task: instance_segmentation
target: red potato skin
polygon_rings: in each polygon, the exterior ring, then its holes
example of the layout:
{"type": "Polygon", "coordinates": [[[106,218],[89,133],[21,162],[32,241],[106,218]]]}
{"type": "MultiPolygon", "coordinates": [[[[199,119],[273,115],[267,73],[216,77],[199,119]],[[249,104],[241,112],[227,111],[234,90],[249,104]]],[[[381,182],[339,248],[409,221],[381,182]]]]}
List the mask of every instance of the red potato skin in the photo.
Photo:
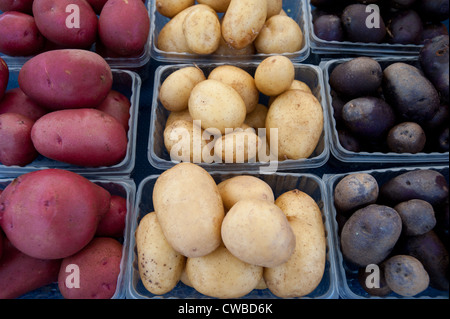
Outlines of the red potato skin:
{"type": "Polygon", "coordinates": [[[143,51],[148,38],[150,21],[147,9],[142,0],[108,0],[104,6],[99,17],[98,32],[100,40],[107,49],[121,56],[131,56],[139,54],[143,51]],[[133,17],[131,20],[129,17],[133,17]]]}
{"type": "Polygon", "coordinates": [[[34,146],[31,139],[31,131],[35,122],[27,117],[16,113],[5,113],[0,115],[0,163],[6,166],[10,166],[14,165],[21,166],[25,166],[34,161],[37,157],[39,155],[34,146]]]}
{"type": "Polygon", "coordinates": [[[106,214],[101,220],[97,228],[96,237],[110,237],[119,238],[123,237],[124,233],[126,216],[127,212],[127,202],[126,198],[115,195],[111,196],[110,209],[106,214]]]}
{"type": "MultiPolygon", "coordinates": [[[[2,230],[0,228],[0,263],[2,258],[2,257],[4,249],[4,235],[2,230]]],[[[2,192],[2,191],[1,189],[0,192],[0,196],[2,192]]]]}
{"type": "Polygon", "coordinates": [[[45,169],[24,174],[13,180],[4,190],[0,197],[0,225],[7,237],[16,248],[29,256],[40,259],[61,259],[74,254],[87,245],[94,236],[99,222],[109,209],[111,195],[108,191],[76,173],[60,169],[45,169]]]}
{"type": "Polygon", "coordinates": [[[104,5],[108,0],[87,0],[87,1],[91,6],[96,14],[100,14],[102,9],[104,5]]]}
{"type": "Polygon", "coordinates": [[[28,256],[15,248],[7,238],[4,243],[4,254],[0,261],[0,299],[15,299],[29,292],[57,281],[59,271],[61,263],[61,259],[47,260],[39,259],[28,256]]]}
{"type": "Polygon", "coordinates": [[[44,38],[36,25],[34,17],[26,13],[11,11],[0,14],[0,52],[12,56],[28,56],[36,54],[41,51],[44,45],[44,38]]]}
{"type": "Polygon", "coordinates": [[[130,100],[126,96],[115,90],[111,90],[108,95],[105,99],[96,109],[103,111],[108,114],[116,118],[124,127],[125,131],[128,131],[129,127],[130,112],[131,104],[130,100]]]}
{"type": "Polygon", "coordinates": [[[98,54],[90,51],[77,49],[62,49],[42,53],[32,58],[25,63],[19,72],[18,80],[19,86],[24,92],[28,96],[42,106],[50,110],[55,110],[79,108],[96,107],[105,99],[112,87],[113,77],[111,69],[105,60],[98,54]]]}
{"type": "Polygon", "coordinates": [[[4,96],[6,89],[7,91],[7,87],[9,80],[9,70],[8,66],[5,61],[1,58],[0,59],[0,102],[4,96]]]}
{"type": "Polygon", "coordinates": [[[94,167],[115,165],[125,158],[127,150],[127,135],[122,125],[113,117],[100,110],[87,108],[85,109],[70,109],[51,112],[38,119],[33,126],[31,134],[31,138],[37,151],[44,156],[56,160],[75,165],[94,167]]]}
{"type": "Polygon", "coordinates": [[[122,245],[115,239],[103,237],[96,237],[86,247],[76,254],[67,258],[62,261],[58,278],[58,284],[60,291],[64,298],[69,299],[109,299],[114,295],[117,285],[117,281],[120,271],[120,266],[122,255],[122,245]],[[80,282],[80,288],[68,288],[66,284],[67,276],[72,273],[66,271],[67,266],[73,264],[79,266],[80,282]]]}
{"type": "Polygon", "coordinates": [[[7,11],[17,11],[26,13],[31,14],[32,12],[32,5],[34,0],[0,0],[0,11],[6,12],[7,11]]]}
{"type": "Polygon", "coordinates": [[[98,19],[93,9],[86,0],[34,0],[32,9],[37,26],[45,38],[57,44],[73,48],[88,49],[96,40],[98,25],[98,19]],[[79,20],[80,24],[79,28],[71,28],[67,27],[66,23],[72,12],[66,12],[67,6],[72,4],[78,6],[79,10],[79,20]]]}
{"type": "Polygon", "coordinates": [[[0,114],[7,113],[16,113],[21,114],[35,121],[42,116],[48,113],[50,111],[39,105],[33,100],[26,95],[19,87],[17,87],[6,91],[4,96],[0,103],[0,114]]]}

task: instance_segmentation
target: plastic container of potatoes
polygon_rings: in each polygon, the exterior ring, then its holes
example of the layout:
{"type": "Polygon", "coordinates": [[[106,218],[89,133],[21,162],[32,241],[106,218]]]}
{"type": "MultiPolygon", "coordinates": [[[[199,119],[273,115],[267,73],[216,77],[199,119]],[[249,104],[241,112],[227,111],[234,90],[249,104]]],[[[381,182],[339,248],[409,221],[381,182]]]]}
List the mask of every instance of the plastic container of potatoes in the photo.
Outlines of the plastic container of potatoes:
{"type": "MultiPolygon", "coordinates": [[[[334,59],[322,62],[320,65],[323,71],[324,85],[325,94],[327,102],[326,103],[329,114],[330,153],[341,162],[352,163],[396,163],[400,164],[429,163],[448,163],[449,157],[449,152],[438,152],[437,150],[429,151],[425,147],[422,152],[413,154],[409,153],[399,153],[384,151],[386,152],[376,151],[370,152],[366,151],[356,152],[345,149],[339,141],[337,125],[332,104],[333,100],[331,87],[329,83],[331,73],[336,66],[352,59],[353,58],[345,58],[341,59],[334,59]]],[[[417,57],[373,57],[373,59],[379,62],[383,70],[388,66],[396,62],[403,62],[414,66],[420,69],[420,65],[417,57]]]]}
{"type": "MultiPolygon", "coordinates": [[[[152,40],[151,43],[151,57],[156,60],[162,62],[175,63],[180,63],[193,61],[202,62],[208,61],[212,62],[229,61],[256,60],[262,60],[271,54],[256,53],[250,54],[245,53],[237,55],[207,54],[198,54],[179,52],[170,52],[159,49],[157,44],[159,34],[164,26],[171,20],[157,12],[155,1],[151,1],[150,13],[151,23],[150,31],[152,40]]],[[[310,44],[308,34],[307,6],[305,1],[289,0],[283,0],[283,10],[287,15],[297,22],[303,34],[303,45],[301,49],[295,52],[282,54],[290,59],[294,62],[300,62],[306,60],[310,54],[310,44]]],[[[222,18],[223,13],[218,13],[219,18],[222,18]]]]}
{"type": "MultiPolygon", "coordinates": [[[[259,178],[267,183],[272,188],[275,198],[287,191],[298,189],[309,195],[318,205],[321,211],[324,224],[326,239],[326,263],[324,273],[320,283],[313,292],[306,296],[302,297],[308,299],[335,299],[338,297],[337,290],[337,279],[336,277],[334,244],[332,238],[332,230],[334,227],[328,213],[326,201],[325,185],[321,179],[312,174],[277,173],[272,175],[251,173],[241,171],[237,171],[232,173],[220,172],[214,172],[210,173],[214,180],[218,183],[229,178],[242,175],[253,176],[259,178]]],[[[160,175],[153,175],[144,179],[139,186],[137,192],[135,210],[130,218],[130,224],[128,236],[130,240],[127,273],[127,277],[126,298],[135,299],[176,299],[183,298],[210,299],[211,297],[206,296],[198,292],[193,288],[186,285],[180,281],[173,290],[163,295],[155,295],[149,292],[144,286],[141,280],[138,267],[137,254],[137,249],[135,239],[135,232],[140,221],[145,215],[153,211],[153,204],[152,195],[155,184],[160,175]]],[[[256,288],[242,299],[254,298],[260,299],[279,298],[266,289],[260,290],[256,288]]]]}
{"type": "MultiPolygon", "coordinates": [[[[128,139],[127,151],[125,156],[121,162],[111,166],[93,167],[85,167],[73,165],[50,159],[40,155],[31,163],[25,166],[7,166],[0,164],[0,174],[18,175],[31,171],[49,168],[57,168],[69,170],[80,174],[89,175],[130,175],[134,168],[135,163],[136,149],[137,119],[139,108],[139,102],[141,86],[141,79],[139,75],[132,71],[116,69],[112,69],[113,77],[113,83],[112,90],[116,90],[128,98],[131,104],[130,111],[129,128],[127,133],[128,139]]],[[[9,68],[10,75],[7,90],[19,87],[18,81],[18,77],[20,70],[20,66],[12,65],[9,68]]]]}
{"type": "MultiPolygon", "coordinates": [[[[326,185],[327,201],[328,208],[330,215],[333,220],[333,233],[335,245],[337,274],[338,278],[338,287],[340,298],[347,299],[449,299],[448,285],[446,290],[442,290],[434,288],[429,285],[426,289],[419,293],[412,296],[407,296],[396,293],[391,290],[387,295],[378,296],[374,294],[370,294],[362,287],[358,272],[362,269],[346,260],[343,255],[342,250],[340,231],[339,225],[344,225],[345,219],[338,221],[337,219],[338,213],[334,201],[334,190],[339,182],[345,177],[352,174],[361,173],[366,173],[371,175],[377,182],[380,187],[392,179],[403,174],[418,171],[431,170],[443,175],[448,186],[449,180],[449,170],[448,166],[410,166],[408,167],[398,167],[386,169],[358,171],[340,174],[324,174],[323,180],[326,185]]],[[[391,253],[385,260],[394,255],[407,254],[401,249],[404,238],[402,233],[396,245],[391,253]]],[[[436,233],[446,248],[447,244],[441,236],[443,224],[436,224],[432,231],[436,233]]],[[[437,223],[444,222],[438,214],[443,212],[435,207],[437,223]]],[[[437,251],[435,246],[429,248],[430,251],[437,251]]],[[[367,274],[371,273],[373,269],[367,270],[367,274]]],[[[402,180],[407,183],[402,185],[408,185],[406,179],[402,180]]],[[[381,282],[381,289],[385,287],[381,282]]],[[[406,227],[402,225],[402,231],[406,227]]],[[[438,263],[437,259],[432,263],[438,263]]],[[[440,183],[440,187],[445,188],[440,183]]],[[[428,185],[433,184],[429,182],[428,185]]]]}
{"type": "MultiPolygon", "coordinates": [[[[322,134],[315,149],[309,158],[296,160],[272,161],[267,162],[225,163],[214,161],[211,163],[199,163],[197,164],[209,171],[224,171],[241,170],[256,171],[268,169],[272,171],[275,166],[277,170],[284,170],[310,168],[314,168],[319,167],[325,164],[329,157],[328,128],[328,113],[326,110],[326,101],[322,81],[322,73],[319,67],[312,65],[294,63],[295,71],[295,79],[306,83],[310,88],[313,94],[322,105],[324,116],[324,126],[322,134]]],[[[242,62],[228,64],[224,63],[194,64],[164,65],[157,68],[155,75],[151,116],[149,144],[148,147],[148,159],[153,167],[163,170],[169,169],[178,163],[176,161],[172,161],[164,143],[164,135],[165,125],[170,112],[164,108],[159,98],[159,91],[162,84],[167,77],[175,71],[188,66],[195,66],[200,68],[204,73],[206,77],[215,68],[222,65],[232,65],[243,69],[253,76],[260,62],[242,62]]],[[[268,105],[268,97],[260,94],[260,104],[268,105]]]]}
{"type": "MultiPolygon", "coordinates": [[[[91,176],[93,177],[88,177],[89,180],[104,188],[112,194],[126,198],[127,202],[127,214],[124,234],[124,238],[117,238],[123,245],[121,265],[120,266],[121,270],[117,282],[117,287],[112,299],[124,299],[126,285],[125,276],[128,263],[128,257],[129,237],[126,236],[131,220],[132,213],[134,210],[136,191],[136,186],[133,180],[126,178],[117,179],[105,177],[91,176]]],[[[58,283],[55,282],[24,294],[18,299],[63,299],[58,287],[58,283]]],[[[0,172],[0,189],[3,189],[14,180],[15,177],[4,177],[0,172]]]]}
{"type": "MultiPolygon", "coordinates": [[[[139,55],[127,57],[114,56],[114,57],[102,54],[102,48],[98,49],[97,50],[96,43],[93,44],[89,50],[99,53],[112,68],[132,70],[137,70],[146,65],[150,61],[151,55],[151,47],[152,37],[150,31],[146,43],[143,50],[139,55]]],[[[10,56],[0,52],[0,57],[8,64],[13,64],[22,65],[33,56],[10,56]]],[[[149,12],[151,6],[154,1],[150,0],[145,0],[144,2],[148,12],[149,12]]]]}
{"type": "MultiPolygon", "coordinates": [[[[312,5],[310,0],[307,0],[307,10],[308,28],[309,32],[308,36],[310,41],[311,48],[311,52],[317,54],[340,54],[338,55],[347,54],[355,55],[378,56],[387,56],[391,55],[416,56],[424,45],[414,44],[393,44],[384,42],[382,43],[368,43],[345,41],[329,41],[319,38],[314,31],[313,20],[313,10],[317,9],[312,5]]],[[[448,29],[448,19],[445,22],[448,29]]],[[[355,0],[354,3],[358,3],[355,0]]]]}

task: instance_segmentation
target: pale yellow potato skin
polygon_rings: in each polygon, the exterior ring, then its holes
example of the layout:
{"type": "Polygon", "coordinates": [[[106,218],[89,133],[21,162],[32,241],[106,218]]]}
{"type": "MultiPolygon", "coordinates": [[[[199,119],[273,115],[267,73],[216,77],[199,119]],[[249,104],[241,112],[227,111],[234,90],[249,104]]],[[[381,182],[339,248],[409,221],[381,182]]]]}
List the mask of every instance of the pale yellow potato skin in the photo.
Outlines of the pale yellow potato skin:
{"type": "Polygon", "coordinates": [[[263,268],[259,266],[251,265],[240,260],[230,253],[224,246],[220,246],[215,251],[208,255],[196,258],[188,258],[186,264],[186,272],[190,282],[194,289],[207,296],[224,299],[228,298],[239,298],[244,296],[251,292],[258,284],[262,278],[263,268]]]}
{"type": "Polygon", "coordinates": [[[165,127],[166,127],[173,123],[174,121],[179,120],[184,120],[192,122],[193,120],[190,114],[188,109],[186,109],[182,111],[173,112],[173,111],[169,113],[168,118],[167,118],[165,127]]]}
{"type": "Polygon", "coordinates": [[[288,16],[276,15],[267,20],[254,42],[257,53],[272,54],[293,53],[301,50],[303,46],[303,33],[298,23],[288,16]]]}
{"type": "Polygon", "coordinates": [[[270,141],[271,128],[278,128],[278,156],[280,160],[308,158],[314,151],[320,139],[324,125],[324,118],[322,106],[314,95],[298,90],[288,90],[275,99],[269,109],[266,119],[266,130],[270,141]]]}
{"type": "Polygon", "coordinates": [[[171,18],[173,17],[180,12],[189,7],[194,5],[195,4],[195,0],[156,0],[156,8],[158,12],[164,16],[171,18]]]}
{"type": "Polygon", "coordinates": [[[283,1],[281,0],[267,0],[267,19],[275,15],[281,14],[279,13],[282,11],[282,7],[283,1]]]}
{"type": "Polygon", "coordinates": [[[192,122],[192,121],[178,120],[173,122],[164,129],[164,144],[171,157],[171,160],[176,161],[182,161],[196,163],[202,163],[202,153],[204,148],[208,142],[203,139],[203,130],[192,122]]]}
{"type": "Polygon", "coordinates": [[[232,0],[200,0],[196,1],[200,4],[203,4],[208,5],[212,8],[217,12],[219,13],[226,12],[231,1],[232,0]]]}
{"type": "Polygon", "coordinates": [[[295,78],[295,69],[291,60],[284,56],[276,55],[265,59],[259,64],[255,72],[255,84],[260,92],[268,96],[273,96],[281,94],[290,88],[295,78]]]}
{"type": "MultiPolygon", "coordinates": [[[[295,89],[304,91],[308,93],[313,94],[311,88],[304,82],[298,80],[294,80],[290,88],[288,89],[295,89]]],[[[269,106],[270,106],[277,96],[271,96],[269,99],[269,106]]]]}
{"type": "Polygon", "coordinates": [[[206,255],[215,250],[221,244],[221,226],[224,215],[223,203],[216,183],[209,173],[198,165],[191,163],[180,163],[162,173],[158,178],[155,184],[152,196],[155,211],[164,234],[167,240],[176,251],[187,257],[198,257],[206,255]]]}
{"type": "Polygon", "coordinates": [[[239,130],[224,135],[214,143],[214,152],[216,160],[226,163],[242,163],[251,161],[255,161],[262,144],[262,141],[252,128],[247,129],[249,130],[239,130]]]}
{"type": "Polygon", "coordinates": [[[196,6],[185,18],[183,24],[183,31],[187,44],[191,51],[197,54],[212,54],[218,49],[222,35],[221,34],[221,26],[217,14],[207,9],[196,6]]]}
{"type": "Polygon", "coordinates": [[[265,120],[268,112],[268,108],[265,105],[258,103],[254,110],[252,112],[248,113],[244,122],[244,123],[257,130],[260,128],[265,128],[265,120]]]}
{"type": "Polygon", "coordinates": [[[222,34],[226,42],[236,49],[241,49],[252,43],[257,37],[267,18],[267,0],[231,0],[230,4],[223,18],[222,25],[222,34]]]}
{"type": "Polygon", "coordinates": [[[193,67],[186,67],[176,70],[165,79],[161,85],[159,92],[159,98],[163,106],[168,110],[174,112],[182,111],[188,108],[188,102],[192,90],[199,82],[206,80],[206,77],[201,69],[191,66],[193,67]]]}
{"type": "Polygon", "coordinates": [[[264,269],[264,279],[267,286],[272,293],[281,298],[287,298],[302,297],[307,295],[313,291],[319,285],[324,273],[326,253],[326,244],[324,235],[319,225],[309,223],[294,217],[289,217],[289,223],[296,237],[296,244],[294,252],[288,261],[276,267],[269,267],[264,269]]]}
{"type": "Polygon", "coordinates": [[[224,65],[216,67],[212,70],[207,79],[213,79],[224,83],[234,88],[240,95],[244,101],[246,105],[246,113],[252,112],[256,107],[258,103],[259,99],[259,92],[256,86],[254,78],[246,71],[238,67],[230,65],[224,65]]]}
{"type": "Polygon", "coordinates": [[[264,267],[274,267],[284,263],[289,259],[293,252],[295,247],[295,236],[283,211],[273,203],[265,200],[251,199],[243,199],[236,203],[227,213],[222,223],[222,239],[224,244],[233,255],[247,263],[264,267]]]}
{"type": "Polygon", "coordinates": [[[255,54],[256,50],[255,50],[253,42],[241,49],[236,49],[234,48],[224,40],[222,35],[220,40],[218,49],[214,52],[215,55],[228,56],[242,56],[251,55],[255,54]]]}
{"type": "Polygon", "coordinates": [[[145,288],[150,292],[157,295],[168,293],[174,288],[180,279],[183,270],[185,266],[186,258],[182,255],[174,250],[167,241],[159,224],[156,213],[152,212],[142,218],[136,230],[135,235],[137,250],[139,274],[145,288]]]}
{"type": "Polygon", "coordinates": [[[202,128],[206,130],[213,128],[218,130],[223,136],[226,132],[226,129],[234,129],[241,126],[244,122],[246,114],[246,107],[245,103],[237,91],[230,86],[215,80],[208,79],[195,86],[191,93],[188,105],[190,114],[194,120],[200,120],[202,128]]]}
{"type": "Polygon", "coordinates": [[[225,209],[228,210],[235,204],[240,200],[245,199],[251,198],[256,199],[266,200],[273,203],[275,199],[272,188],[268,184],[262,180],[254,176],[246,175],[240,175],[227,179],[223,181],[218,184],[219,191],[222,197],[222,199],[225,209]]]}

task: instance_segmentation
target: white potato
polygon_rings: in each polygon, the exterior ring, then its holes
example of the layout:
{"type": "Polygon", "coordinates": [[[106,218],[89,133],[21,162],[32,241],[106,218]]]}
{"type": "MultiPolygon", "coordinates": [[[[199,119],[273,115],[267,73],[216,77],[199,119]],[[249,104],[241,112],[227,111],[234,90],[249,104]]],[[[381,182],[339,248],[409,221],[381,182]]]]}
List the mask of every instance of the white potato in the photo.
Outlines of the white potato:
{"type": "Polygon", "coordinates": [[[282,10],[283,1],[281,0],[267,0],[267,19],[275,15],[281,14],[280,13],[282,10]]]}
{"type": "Polygon", "coordinates": [[[262,144],[262,141],[256,133],[254,129],[251,128],[247,129],[238,129],[223,136],[214,143],[214,153],[217,161],[228,163],[236,163],[255,162],[257,156],[262,144]]]}
{"type": "Polygon", "coordinates": [[[258,103],[254,110],[252,112],[248,113],[244,122],[244,123],[257,130],[260,128],[265,128],[265,120],[267,115],[268,109],[265,105],[258,103]]]}
{"type": "Polygon", "coordinates": [[[177,120],[183,120],[191,122],[193,122],[193,120],[190,114],[188,109],[184,109],[186,110],[174,112],[170,112],[166,121],[165,127],[169,126],[171,124],[177,120]]]}
{"type": "Polygon", "coordinates": [[[192,52],[199,54],[209,54],[213,53],[218,49],[221,37],[221,26],[218,17],[216,13],[202,7],[197,6],[185,17],[183,24],[183,32],[188,46],[192,52]]]}
{"type": "Polygon", "coordinates": [[[208,5],[212,8],[217,12],[221,13],[226,11],[227,10],[231,0],[200,0],[196,1],[200,4],[203,4],[208,5]]]}
{"type": "Polygon", "coordinates": [[[295,69],[291,60],[284,56],[276,55],[265,59],[259,64],[255,72],[255,82],[257,87],[260,92],[268,96],[278,95],[289,89],[295,78],[295,69]]]}
{"type": "Polygon", "coordinates": [[[195,4],[195,0],[156,0],[156,8],[158,12],[164,16],[171,18],[173,17],[180,12],[189,7],[194,5],[195,4]]]}

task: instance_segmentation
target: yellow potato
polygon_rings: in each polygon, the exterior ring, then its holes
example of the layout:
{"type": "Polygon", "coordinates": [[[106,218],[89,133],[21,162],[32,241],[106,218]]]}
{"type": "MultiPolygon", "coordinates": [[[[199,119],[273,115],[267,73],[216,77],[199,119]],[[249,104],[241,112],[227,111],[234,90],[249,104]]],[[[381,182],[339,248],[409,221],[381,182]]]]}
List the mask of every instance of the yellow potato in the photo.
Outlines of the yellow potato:
{"type": "Polygon", "coordinates": [[[252,291],[258,284],[262,278],[263,268],[259,266],[251,265],[240,260],[230,253],[224,246],[221,246],[210,254],[206,256],[195,258],[188,258],[186,265],[186,272],[190,282],[197,291],[207,296],[224,299],[243,297],[252,291]]]}
{"type": "Polygon", "coordinates": [[[261,140],[256,133],[254,129],[250,128],[248,129],[238,129],[230,133],[226,134],[221,138],[216,140],[214,144],[214,153],[217,161],[228,163],[236,163],[255,162],[257,155],[262,144],[261,140]]]}
{"type": "Polygon", "coordinates": [[[176,251],[187,257],[198,257],[206,255],[215,250],[221,244],[221,226],[224,215],[223,203],[216,183],[209,173],[198,165],[190,163],[180,163],[162,173],[158,178],[155,184],[152,196],[154,208],[166,239],[176,251]]]}
{"type": "Polygon", "coordinates": [[[167,110],[175,112],[183,111],[188,108],[188,101],[192,90],[197,84],[206,79],[203,71],[196,67],[185,67],[175,71],[166,78],[161,85],[159,92],[159,98],[162,104],[167,110]]]}
{"type": "Polygon", "coordinates": [[[250,199],[244,199],[237,202],[228,212],[223,220],[221,229],[223,243],[232,254],[243,261],[247,263],[264,267],[275,267],[287,261],[293,253],[295,246],[295,236],[283,211],[273,203],[266,200],[250,199]]]}
{"type": "Polygon", "coordinates": [[[164,16],[171,18],[173,17],[180,12],[189,7],[194,5],[195,4],[195,0],[156,0],[156,8],[158,12],[164,16]]]}
{"type": "Polygon", "coordinates": [[[173,123],[174,121],[179,120],[183,120],[191,122],[193,122],[193,120],[190,114],[188,109],[185,109],[185,110],[177,112],[170,112],[166,121],[166,123],[165,127],[166,127],[173,123]]]}
{"type": "Polygon", "coordinates": [[[294,252],[290,259],[284,264],[277,267],[265,269],[264,276],[267,285],[274,294],[282,298],[299,297],[306,295],[313,291],[319,284],[323,276],[326,260],[326,240],[322,214],[320,208],[313,198],[304,192],[296,189],[284,193],[276,199],[275,204],[285,213],[294,232],[296,237],[296,247],[294,252]]]}
{"type": "Polygon", "coordinates": [[[207,79],[211,79],[219,81],[231,86],[238,92],[244,101],[246,105],[246,112],[249,113],[253,111],[256,107],[258,103],[259,99],[259,92],[256,86],[254,78],[246,71],[238,67],[230,65],[224,65],[216,67],[212,70],[207,79]]]}
{"type": "Polygon", "coordinates": [[[258,103],[254,110],[252,112],[248,113],[244,122],[244,123],[248,125],[256,130],[258,130],[258,128],[265,128],[265,120],[267,115],[268,109],[265,105],[261,104],[258,103]]]}
{"type": "Polygon", "coordinates": [[[224,40],[222,35],[220,41],[219,46],[217,50],[213,53],[216,55],[227,56],[240,56],[251,55],[255,54],[256,51],[254,47],[254,44],[252,43],[241,49],[236,49],[234,48],[224,40]]]}
{"type": "Polygon", "coordinates": [[[289,223],[296,237],[296,244],[295,249],[291,257],[284,263],[276,267],[269,267],[264,269],[264,279],[267,286],[272,293],[281,298],[287,298],[302,297],[307,295],[313,291],[319,285],[324,273],[325,266],[326,248],[325,238],[323,233],[318,225],[311,224],[295,217],[289,217],[289,223]]]}
{"type": "Polygon", "coordinates": [[[289,53],[293,53],[299,51],[303,46],[303,33],[298,23],[288,16],[276,15],[267,20],[264,26],[261,30],[260,33],[254,42],[255,46],[257,52],[267,54],[278,53],[276,54],[289,53]]]}
{"type": "Polygon", "coordinates": [[[216,11],[221,13],[226,11],[227,10],[231,0],[199,0],[197,1],[199,4],[203,4],[208,5],[216,11]]]}
{"type": "Polygon", "coordinates": [[[164,144],[170,155],[171,161],[184,162],[201,163],[203,158],[202,153],[209,141],[205,141],[203,138],[203,131],[200,126],[196,126],[192,121],[178,120],[173,122],[164,129],[164,144]]]}
{"type": "Polygon", "coordinates": [[[275,15],[281,14],[279,13],[282,11],[282,7],[283,1],[281,0],[267,0],[267,19],[275,15]]]}
{"type": "Polygon", "coordinates": [[[287,57],[276,55],[277,56],[272,56],[263,60],[258,66],[255,73],[255,82],[257,87],[260,92],[268,96],[274,96],[282,93],[289,89],[295,78],[295,69],[293,63],[287,57]]]}
{"type": "Polygon", "coordinates": [[[191,6],[185,9],[179,13],[167,22],[160,31],[156,40],[156,46],[159,50],[167,52],[188,53],[194,53],[190,49],[187,42],[183,32],[183,24],[186,17],[192,10],[201,7],[214,12],[211,7],[201,4],[196,4],[198,5],[191,6]]]}
{"type": "Polygon", "coordinates": [[[152,293],[157,295],[164,294],[171,291],[176,285],[180,279],[185,263],[186,258],[174,250],[167,241],[159,224],[156,213],[152,212],[144,216],[139,223],[135,233],[138,261],[138,265],[140,277],[145,288],[152,293]]]}
{"type": "MultiPolygon", "coordinates": [[[[295,89],[300,90],[313,94],[309,86],[304,82],[298,80],[294,80],[289,90],[295,89]]],[[[271,105],[277,96],[271,96],[269,99],[269,106],[271,105]]]]}
{"type": "Polygon", "coordinates": [[[241,49],[249,45],[255,40],[264,24],[267,16],[267,0],[231,0],[230,4],[223,18],[222,25],[222,34],[226,42],[236,49],[241,49]]]}
{"type": "Polygon", "coordinates": [[[266,200],[273,203],[274,201],[274,196],[273,192],[271,188],[267,183],[260,179],[254,176],[246,175],[240,175],[225,180],[219,183],[218,186],[222,199],[225,209],[228,210],[235,204],[239,201],[243,199],[257,199],[266,200]]]}
{"type": "Polygon", "coordinates": [[[216,130],[223,135],[227,129],[234,129],[241,126],[244,122],[246,114],[246,108],[245,103],[237,91],[230,86],[219,81],[207,79],[201,82],[192,90],[189,101],[189,111],[193,119],[201,121],[201,127],[206,130],[216,130]]]}
{"type": "Polygon", "coordinates": [[[278,156],[280,160],[293,159],[302,159],[310,157],[314,151],[322,135],[324,124],[324,118],[322,106],[314,95],[298,90],[289,90],[276,98],[270,107],[266,119],[266,128],[269,141],[271,140],[271,129],[277,129],[278,139],[278,156]]]}
{"type": "Polygon", "coordinates": [[[221,37],[221,26],[218,17],[216,13],[202,7],[197,6],[185,17],[183,24],[183,32],[188,46],[192,52],[199,54],[209,54],[213,53],[218,49],[221,37]]]}

